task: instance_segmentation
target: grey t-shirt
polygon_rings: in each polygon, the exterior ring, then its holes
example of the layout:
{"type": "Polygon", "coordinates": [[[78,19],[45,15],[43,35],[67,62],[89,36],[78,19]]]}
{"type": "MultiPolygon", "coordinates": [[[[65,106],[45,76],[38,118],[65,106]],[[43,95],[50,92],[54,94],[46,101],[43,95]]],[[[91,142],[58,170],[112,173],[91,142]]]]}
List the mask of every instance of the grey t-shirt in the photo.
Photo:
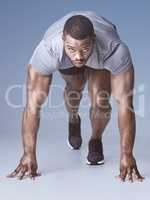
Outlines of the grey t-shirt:
{"type": "Polygon", "coordinates": [[[63,32],[63,28],[66,21],[68,19],[72,16],[77,15],[83,15],[89,18],[93,24],[96,35],[96,39],[94,45],[93,51],[91,55],[88,59],[85,65],[95,69],[108,69],[112,74],[116,75],[128,69],[129,66],[131,66],[132,62],[131,56],[128,48],[124,42],[122,42],[117,32],[115,25],[111,23],[111,22],[91,11],[75,11],[66,15],[62,18],[57,21],[49,27],[44,36],[36,48],[29,62],[37,71],[45,75],[49,75],[58,69],[67,69],[73,67],[73,65],[70,60],[65,53],[63,46],[62,36],[63,32]]]}

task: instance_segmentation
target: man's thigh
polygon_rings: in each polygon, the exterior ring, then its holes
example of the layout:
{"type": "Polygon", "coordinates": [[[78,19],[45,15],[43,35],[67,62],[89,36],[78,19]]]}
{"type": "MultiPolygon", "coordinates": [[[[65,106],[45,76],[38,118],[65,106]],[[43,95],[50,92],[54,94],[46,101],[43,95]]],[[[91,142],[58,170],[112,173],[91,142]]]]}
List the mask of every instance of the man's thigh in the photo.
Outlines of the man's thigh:
{"type": "Polygon", "coordinates": [[[91,98],[92,104],[98,104],[98,102],[108,102],[109,99],[111,94],[111,86],[110,77],[110,73],[109,71],[105,69],[101,70],[91,69],[93,68],[88,68],[88,90],[90,98],[91,98]]]}
{"type": "Polygon", "coordinates": [[[86,83],[87,77],[87,70],[85,66],[81,68],[73,67],[68,69],[60,70],[59,71],[63,79],[65,80],[67,88],[71,90],[73,90],[82,91],[84,88],[86,83]]]}

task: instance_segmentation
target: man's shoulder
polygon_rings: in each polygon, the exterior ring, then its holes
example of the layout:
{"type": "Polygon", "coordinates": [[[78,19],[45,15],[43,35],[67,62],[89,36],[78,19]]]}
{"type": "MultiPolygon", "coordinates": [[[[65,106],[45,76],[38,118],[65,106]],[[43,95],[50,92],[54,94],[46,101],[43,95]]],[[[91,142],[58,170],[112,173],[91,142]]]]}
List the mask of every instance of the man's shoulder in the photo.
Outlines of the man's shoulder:
{"type": "Polygon", "coordinates": [[[54,35],[53,34],[48,37],[44,38],[43,39],[45,46],[45,47],[49,53],[58,59],[61,60],[62,55],[63,51],[63,44],[62,37],[62,33],[56,33],[58,34],[54,35]]]}

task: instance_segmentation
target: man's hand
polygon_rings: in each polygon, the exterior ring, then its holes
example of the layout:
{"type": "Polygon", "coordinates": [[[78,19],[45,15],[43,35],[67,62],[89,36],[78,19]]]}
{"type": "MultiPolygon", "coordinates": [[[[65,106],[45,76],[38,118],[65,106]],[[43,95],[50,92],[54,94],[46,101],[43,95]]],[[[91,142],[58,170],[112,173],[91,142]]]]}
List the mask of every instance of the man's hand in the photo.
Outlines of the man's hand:
{"type": "Polygon", "coordinates": [[[132,182],[136,180],[139,181],[143,181],[144,179],[145,178],[141,176],[137,168],[136,161],[134,157],[132,156],[134,155],[130,155],[124,154],[121,156],[120,165],[120,173],[119,177],[121,180],[121,181],[125,182],[123,181],[130,180],[128,181],[132,182]]]}
{"type": "Polygon", "coordinates": [[[8,178],[12,178],[17,177],[21,180],[26,177],[29,177],[34,180],[35,178],[36,177],[41,175],[41,174],[37,172],[37,167],[38,169],[37,162],[35,156],[31,155],[24,155],[20,161],[20,163],[16,169],[11,173],[8,175],[7,176],[8,178]]]}

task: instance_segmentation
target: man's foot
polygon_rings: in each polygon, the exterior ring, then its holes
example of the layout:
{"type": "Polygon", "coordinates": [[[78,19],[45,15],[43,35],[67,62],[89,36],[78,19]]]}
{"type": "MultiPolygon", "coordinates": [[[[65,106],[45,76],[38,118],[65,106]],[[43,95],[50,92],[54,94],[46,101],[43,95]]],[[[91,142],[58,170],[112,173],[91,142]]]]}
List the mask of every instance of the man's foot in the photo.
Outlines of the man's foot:
{"type": "Polygon", "coordinates": [[[68,144],[70,148],[76,150],[80,148],[82,143],[81,132],[81,120],[79,114],[78,117],[79,120],[76,122],[75,123],[69,122],[69,133],[68,140],[68,144]]]}
{"type": "Polygon", "coordinates": [[[104,160],[103,149],[103,145],[101,139],[91,139],[89,142],[88,146],[89,150],[89,152],[87,158],[87,164],[92,165],[99,165],[104,164],[104,160]]]}

